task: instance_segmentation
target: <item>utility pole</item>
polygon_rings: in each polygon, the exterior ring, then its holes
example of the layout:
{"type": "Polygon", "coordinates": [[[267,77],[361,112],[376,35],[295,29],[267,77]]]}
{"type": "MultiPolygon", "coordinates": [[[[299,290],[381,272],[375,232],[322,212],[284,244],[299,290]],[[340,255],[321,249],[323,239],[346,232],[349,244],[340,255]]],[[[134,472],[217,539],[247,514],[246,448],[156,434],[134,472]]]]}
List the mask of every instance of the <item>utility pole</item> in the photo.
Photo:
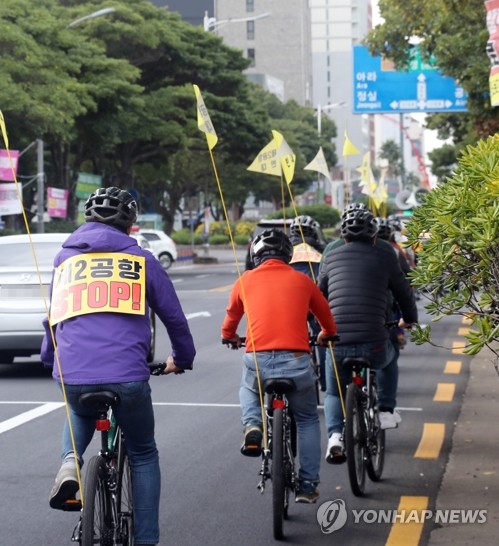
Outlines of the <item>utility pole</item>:
{"type": "Polygon", "coordinates": [[[44,181],[44,159],[43,154],[44,148],[44,144],[42,139],[37,139],[37,233],[44,233],[44,192],[45,188],[44,181]]]}

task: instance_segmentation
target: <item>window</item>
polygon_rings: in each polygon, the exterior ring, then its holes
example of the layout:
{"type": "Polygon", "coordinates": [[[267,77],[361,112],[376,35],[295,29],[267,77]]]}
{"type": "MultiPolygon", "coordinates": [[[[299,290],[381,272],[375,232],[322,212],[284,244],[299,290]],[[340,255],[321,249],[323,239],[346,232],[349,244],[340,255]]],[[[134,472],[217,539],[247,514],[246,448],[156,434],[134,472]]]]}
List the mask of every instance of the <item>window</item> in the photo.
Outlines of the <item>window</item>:
{"type": "Polygon", "coordinates": [[[249,12],[254,12],[254,0],[246,0],[246,11],[249,12]]]}
{"type": "Polygon", "coordinates": [[[246,25],[247,27],[247,39],[250,40],[254,40],[255,38],[255,22],[253,21],[247,21],[246,25]]]}
{"type": "Polygon", "coordinates": [[[254,48],[250,48],[248,49],[247,50],[247,54],[248,60],[249,58],[251,62],[250,67],[254,67],[255,65],[255,50],[254,48]]]}

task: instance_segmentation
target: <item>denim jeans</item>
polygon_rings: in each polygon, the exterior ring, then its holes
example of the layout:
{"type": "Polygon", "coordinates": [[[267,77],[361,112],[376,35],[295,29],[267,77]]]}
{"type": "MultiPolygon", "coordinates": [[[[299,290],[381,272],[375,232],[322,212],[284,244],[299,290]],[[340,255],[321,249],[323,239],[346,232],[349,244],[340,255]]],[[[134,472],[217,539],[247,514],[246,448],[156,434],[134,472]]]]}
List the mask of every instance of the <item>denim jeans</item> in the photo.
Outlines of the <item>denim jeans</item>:
{"type": "MultiPolygon", "coordinates": [[[[344,402],[345,402],[346,388],[352,378],[352,366],[343,366],[342,363],[345,357],[364,357],[369,359],[372,367],[377,369],[377,380],[378,402],[379,407],[395,408],[398,382],[398,358],[391,340],[363,344],[335,346],[333,350],[344,402]]],[[[326,359],[326,391],[324,403],[325,418],[328,437],[335,433],[342,433],[344,425],[344,417],[338,387],[338,382],[332,363],[331,354],[328,349],[326,359]]]]}
{"type": "MultiPolygon", "coordinates": [[[[299,459],[300,463],[299,479],[308,481],[319,482],[320,459],[320,428],[315,387],[316,376],[312,368],[309,353],[296,358],[295,353],[286,351],[256,352],[261,382],[270,378],[288,378],[293,379],[296,385],[296,390],[287,395],[289,406],[292,412],[297,426],[299,459]]],[[[243,370],[240,388],[240,400],[242,412],[242,422],[244,426],[263,423],[253,353],[246,353],[243,358],[243,370]]]]}
{"type": "MultiPolygon", "coordinates": [[[[127,452],[132,474],[132,480],[134,515],[134,534],[135,544],[157,544],[159,540],[159,507],[161,479],[160,475],[159,458],[154,435],[155,423],[149,383],[145,381],[116,384],[86,385],[64,385],[68,402],[72,428],[79,461],[83,464],[82,456],[93,437],[95,430],[95,414],[78,404],[78,397],[83,393],[109,390],[119,395],[120,401],[114,411],[116,419],[123,431],[126,439],[127,452]]],[[[68,422],[66,421],[63,432],[62,449],[62,459],[69,452],[73,451],[68,422]]]]}

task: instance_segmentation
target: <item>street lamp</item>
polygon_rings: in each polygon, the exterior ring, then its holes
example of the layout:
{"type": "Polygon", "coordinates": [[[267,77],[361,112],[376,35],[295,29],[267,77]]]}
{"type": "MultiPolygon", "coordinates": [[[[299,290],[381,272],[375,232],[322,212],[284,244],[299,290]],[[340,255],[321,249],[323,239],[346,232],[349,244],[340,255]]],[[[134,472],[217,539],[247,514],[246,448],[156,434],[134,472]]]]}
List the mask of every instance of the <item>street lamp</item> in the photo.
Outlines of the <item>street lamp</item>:
{"type": "Polygon", "coordinates": [[[340,101],[342,102],[333,103],[323,106],[320,104],[317,105],[317,132],[320,137],[321,134],[321,120],[322,112],[328,110],[332,109],[341,108],[347,105],[347,101],[340,101]]]}
{"type": "Polygon", "coordinates": [[[72,28],[85,21],[91,19],[110,14],[116,12],[115,8],[109,7],[111,8],[106,8],[93,12],[90,14],[77,19],[68,24],[68,28],[72,28]]]}
{"type": "Polygon", "coordinates": [[[225,24],[241,22],[253,21],[267,17],[271,14],[266,12],[256,16],[241,18],[230,18],[223,20],[217,21],[215,17],[208,17],[208,11],[205,11],[203,21],[204,31],[215,31],[215,29],[225,24]]]}

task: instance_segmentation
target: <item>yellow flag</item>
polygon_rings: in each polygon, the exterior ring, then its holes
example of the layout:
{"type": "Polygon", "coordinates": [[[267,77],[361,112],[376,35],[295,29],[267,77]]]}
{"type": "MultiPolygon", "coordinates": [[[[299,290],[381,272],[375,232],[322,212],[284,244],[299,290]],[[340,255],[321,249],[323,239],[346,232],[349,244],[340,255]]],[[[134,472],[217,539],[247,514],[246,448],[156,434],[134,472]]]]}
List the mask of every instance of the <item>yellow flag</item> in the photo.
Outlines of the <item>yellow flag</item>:
{"type": "Polygon", "coordinates": [[[344,135],[343,156],[354,155],[359,154],[360,152],[356,146],[352,143],[348,137],[346,130],[345,131],[344,135]]]}
{"type": "Polygon", "coordinates": [[[318,152],[312,161],[308,165],[303,168],[306,170],[311,170],[316,171],[324,175],[327,179],[331,180],[330,176],[330,172],[328,168],[327,164],[322,147],[320,147],[318,152]]]}
{"type": "Polygon", "coordinates": [[[373,175],[370,163],[370,153],[368,152],[364,155],[361,166],[357,170],[360,174],[361,181],[360,181],[359,185],[362,189],[361,192],[369,196],[373,195],[376,188],[376,182],[373,175]]]}
{"type": "Polygon", "coordinates": [[[277,147],[277,156],[280,161],[285,178],[288,185],[290,184],[293,178],[295,167],[296,157],[292,150],[287,143],[282,134],[277,131],[273,130],[272,131],[277,147]]]}
{"type": "Polygon", "coordinates": [[[9,148],[7,133],[3,114],[0,109],[0,127],[4,142],[7,149],[9,148]]]}
{"type": "Polygon", "coordinates": [[[198,86],[193,83],[193,86],[197,101],[197,116],[198,126],[201,131],[205,133],[209,149],[212,150],[217,143],[218,139],[213,125],[198,86]]]}
{"type": "Polygon", "coordinates": [[[277,156],[277,143],[273,138],[259,153],[247,170],[280,177],[282,171],[280,163],[277,156]]]}

